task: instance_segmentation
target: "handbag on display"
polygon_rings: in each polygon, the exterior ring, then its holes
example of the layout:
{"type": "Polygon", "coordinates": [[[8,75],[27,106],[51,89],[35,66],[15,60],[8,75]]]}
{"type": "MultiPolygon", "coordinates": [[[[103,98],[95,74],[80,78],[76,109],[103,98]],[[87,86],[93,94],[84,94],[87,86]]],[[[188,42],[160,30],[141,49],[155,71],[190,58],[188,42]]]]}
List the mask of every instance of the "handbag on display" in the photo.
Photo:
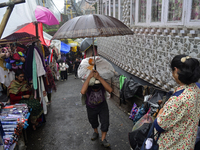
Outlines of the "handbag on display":
{"type": "Polygon", "coordinates": [[[158,133],[158,131],[155,135],[154,132],[154,123],[152,123],[151,127],[148,133],[147,137],[144,141],[142,146],[140,150],[159,150],[159,144],[157,142],[159,138],[161,133],[158,133]],[[156,136],[156,141],[155,139],[156,136]]]}

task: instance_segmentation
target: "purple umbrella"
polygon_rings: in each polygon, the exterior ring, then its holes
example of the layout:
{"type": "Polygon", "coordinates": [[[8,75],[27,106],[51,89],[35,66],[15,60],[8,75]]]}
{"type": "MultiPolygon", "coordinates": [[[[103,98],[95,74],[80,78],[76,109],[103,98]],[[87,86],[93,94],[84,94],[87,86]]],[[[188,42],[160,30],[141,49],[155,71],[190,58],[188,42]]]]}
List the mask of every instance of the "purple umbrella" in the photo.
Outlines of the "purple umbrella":
{"type": "Polygon", "coordinates": [[[41,6],[37,6],[36,10],[35,11],[35,16],[38,22],[39,22],[49,25],[55,25],[59,24],[59,22],[54,15],[50,10],[46,8],[41,6]]]}

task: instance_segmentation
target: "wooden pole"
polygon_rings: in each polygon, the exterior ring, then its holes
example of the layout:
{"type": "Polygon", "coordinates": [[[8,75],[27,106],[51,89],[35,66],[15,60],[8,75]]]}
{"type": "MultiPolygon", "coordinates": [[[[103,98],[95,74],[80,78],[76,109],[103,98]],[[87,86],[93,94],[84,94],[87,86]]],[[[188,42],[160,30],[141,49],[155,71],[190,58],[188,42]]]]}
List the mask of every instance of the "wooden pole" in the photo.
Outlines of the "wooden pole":
{"type": "Polygon", "coordinates": [[[0,39],[4,31],[9,18],[14,7],[14,4],[13,6],[9,6],[6,11],[6,13],[5,13],[0,26],[0,39]]]}
{"type": "Polygon", "coordinates": [[[38,32],[38,22],[36,22],[35,25],[36,35],[36,39],[39,39],[38,32]]]}
{"type": "Polygon", "coordinates": [[[23,3],[26,1],[24,0],[16,0],[14,1],[12,0],[12,2],[6,3],[2,3],[0,4],[0,8],[7,6],[8,6],[7,11],[6,9],[6,13],[5,13],[0,25],[0,39],[4,31],[9,18],[16,3],[17,4],[23,3]]]}
{"type": "Polygon", "coordinates": [[[8,2],[0,3],[0,8],[12,5],[23,3],[25,3],[25,0],[13,0],[15,1],[12,0],[12,2],[8,2]]]}
{"type": "Polygon", "coordinates": [[[95,54],[96,50],[95,52],[94,41],[94,37],[92,37],[93,39],[93,47],[94,59],[94,68],[96,71],[96,65],[95,54]]]}

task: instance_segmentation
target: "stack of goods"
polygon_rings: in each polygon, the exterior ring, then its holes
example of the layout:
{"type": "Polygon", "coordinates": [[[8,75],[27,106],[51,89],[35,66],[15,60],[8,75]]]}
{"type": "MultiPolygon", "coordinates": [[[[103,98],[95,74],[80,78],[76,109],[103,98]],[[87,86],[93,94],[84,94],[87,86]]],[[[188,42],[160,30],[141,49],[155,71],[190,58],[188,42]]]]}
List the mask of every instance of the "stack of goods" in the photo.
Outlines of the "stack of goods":
{"type": "Polygon", "coordinates": [[[6,63],[6,68],[9,69],[22,69],[22,66],[25,61],[26,56],[24,54],[25,49],[21,48],[22,47],[17,47],[15,50],[15,52],[12,52],[10,48],[9,50],[9,47],[4,47],[3,49],[2,47],[1,54],[4,54],[5,56],[6,57],[2,57],[0,58],[4,58],[4,59],[6,63]]]}
{"type": "Polygon", "coordinates": [[[11,105],[4,107],[1,111],[0,118],[2,126],[4,133],[5,133],[3,137],[4,145],[4,149],[7,150],[14,144],[17,143],[17,142],[20,137],[21,132],[22,134],[22,130],[23,128],[27,128],[28,124],[28,119],[30,115],[29,110],[27,104],[14,104],[16,105],[11,105]]]}

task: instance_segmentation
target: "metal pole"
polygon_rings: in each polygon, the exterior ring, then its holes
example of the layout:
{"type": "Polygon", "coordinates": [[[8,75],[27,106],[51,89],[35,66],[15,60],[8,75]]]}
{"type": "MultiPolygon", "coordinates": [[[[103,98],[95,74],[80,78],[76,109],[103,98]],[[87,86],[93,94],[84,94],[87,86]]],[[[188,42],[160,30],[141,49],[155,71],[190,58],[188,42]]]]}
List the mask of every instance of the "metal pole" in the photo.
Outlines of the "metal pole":
{"type": "Polygon", "coordinates": [[[96,71],[96,65],[95,54],[94,41],[94,36],[93,39],[93,48],[94,60],[94,68],[96,71]]]}

